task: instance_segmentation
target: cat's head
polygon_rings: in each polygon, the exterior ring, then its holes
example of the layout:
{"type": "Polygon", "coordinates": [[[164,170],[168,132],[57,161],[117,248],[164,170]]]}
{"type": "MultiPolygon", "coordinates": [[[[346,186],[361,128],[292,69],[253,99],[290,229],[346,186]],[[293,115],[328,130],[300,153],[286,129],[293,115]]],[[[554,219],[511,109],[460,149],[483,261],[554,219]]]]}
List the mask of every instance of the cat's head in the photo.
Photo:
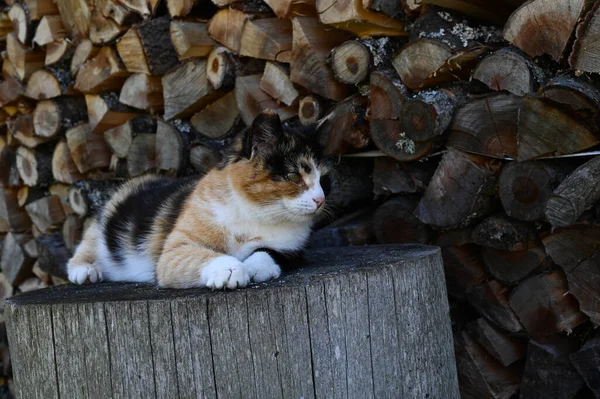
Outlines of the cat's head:
{"type": "Polygon", "coordinates": [[[310,134],[284,131],[278,114],[272,110],[265,110],[256,117],[252,125],[239,139],[233,168],[236,172],[235,186],[242,196],[261,212],[258,216],[274,220],[307,221],[325,209],[325,194],[322,182],[328,172],[327,163],[320,147],[310,134]]]}

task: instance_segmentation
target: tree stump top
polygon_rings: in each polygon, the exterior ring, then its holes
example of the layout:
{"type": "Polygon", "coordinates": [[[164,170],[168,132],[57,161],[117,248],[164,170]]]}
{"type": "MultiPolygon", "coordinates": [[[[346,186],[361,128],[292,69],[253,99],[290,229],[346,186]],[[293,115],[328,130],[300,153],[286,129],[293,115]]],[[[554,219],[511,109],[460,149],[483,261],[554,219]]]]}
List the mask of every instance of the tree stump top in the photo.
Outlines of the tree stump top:
{"type": "Polygon", "coordinates": [[[46,289],[31,291],[6,299],[6,306],[47,305],[73,303],[87,303],[125,301],[171,300],[222,295],[251,290],[277,290],[285,287],[306,286],[343,273],[367,272],[372,269],[386,265],[396,265],[400,262],[415,261],[437,255],[440,251],[437,247],[407,244],[408,245],[391,245],[320,249],[308,251],[304,256],[301,268],[283,274],[281,278],[273,281],[251,285],[245,289],[233,291],[216,291],[204,288],[180,290],[174,289],[161,289],[152,284],[140,283],[107,283],[80,286],[71,284],[62,285],[46,289]]]}

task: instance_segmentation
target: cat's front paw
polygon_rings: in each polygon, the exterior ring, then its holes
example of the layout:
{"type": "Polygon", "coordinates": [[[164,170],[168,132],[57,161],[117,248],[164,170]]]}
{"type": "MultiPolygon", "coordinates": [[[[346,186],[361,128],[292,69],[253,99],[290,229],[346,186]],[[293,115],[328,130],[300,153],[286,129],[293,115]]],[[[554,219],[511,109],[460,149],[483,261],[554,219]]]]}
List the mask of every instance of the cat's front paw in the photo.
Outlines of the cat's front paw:
{"type": "Polygon", "coordinates": [[[70,265],[68,273],[68,279],[73,283],[80,285],[84,284],[87,282],[93,283],[100,282],[104,279],[100,270],[94,266],[90,264],[82,264],[80,265],[70,265]]]}
{"type": "Polygon", "coordinates": [[[244,267],[247,269],[251,279],[255,282],[263,282],[272,279],[278,278],[281,274],[281,269],[279,267],[268,253],[259,251],[254,253],[244,261],[244,267]]]}
{"type": "Polygon", "coordinates": [[[250,282],[250,276],[242,263],[234,257],[228,256],[220,256],[211,261],[202,271],[201,276],[201,284],[209,288],[218,289],[227,288],[232,289],[244,287],[250,282]]]}

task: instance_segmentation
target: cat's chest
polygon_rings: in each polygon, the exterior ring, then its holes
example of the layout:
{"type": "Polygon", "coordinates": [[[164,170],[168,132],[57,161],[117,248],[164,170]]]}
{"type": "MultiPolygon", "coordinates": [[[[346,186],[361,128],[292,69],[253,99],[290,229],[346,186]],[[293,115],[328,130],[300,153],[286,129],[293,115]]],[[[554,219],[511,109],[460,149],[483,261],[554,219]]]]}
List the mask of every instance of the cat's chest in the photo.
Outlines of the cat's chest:
{"type": "Polygon", "coordinates": [[[267,248],[279,251],[292,251],[301,249],[311,231],[308,227],[291,227],[287,226],[283,227],[277,226],[247,226],[248,228],[244,228],[245,226],[236,226],[231,229],[229,239],[227,245],[227,252],[231,255],[241,260],[246,258],[259,248],[267,248]]]}

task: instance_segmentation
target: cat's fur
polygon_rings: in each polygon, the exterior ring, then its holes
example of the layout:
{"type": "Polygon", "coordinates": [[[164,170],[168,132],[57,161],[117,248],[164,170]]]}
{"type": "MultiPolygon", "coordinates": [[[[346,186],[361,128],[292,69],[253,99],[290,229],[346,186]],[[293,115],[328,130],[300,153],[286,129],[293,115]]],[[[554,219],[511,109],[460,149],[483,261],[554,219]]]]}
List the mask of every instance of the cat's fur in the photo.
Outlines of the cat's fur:
{"type": "Polygon", "coordinates": [[[148,176],[130,181],[114,194],[96,220],[86,231],[82,241],[68,265],[69,280],[78,284],[103,281],[157,282],[161,287],[182,288],[205,286],[218,289],[244,287],[251,281],[260,282],[279,277],[281,269],[264,249],[285,253],[301,250],[309,238],[313,217],[323,209],[325,199],[319,178],[326,173],[326,166],[318,147],[306,136],[284,132],[277,114],[269,109],[258,116],[250,129],[236,140],[233,150],[224,167],[214,169],[201,179],[193,178],[174,180],[156,176],[148,176]]]}

